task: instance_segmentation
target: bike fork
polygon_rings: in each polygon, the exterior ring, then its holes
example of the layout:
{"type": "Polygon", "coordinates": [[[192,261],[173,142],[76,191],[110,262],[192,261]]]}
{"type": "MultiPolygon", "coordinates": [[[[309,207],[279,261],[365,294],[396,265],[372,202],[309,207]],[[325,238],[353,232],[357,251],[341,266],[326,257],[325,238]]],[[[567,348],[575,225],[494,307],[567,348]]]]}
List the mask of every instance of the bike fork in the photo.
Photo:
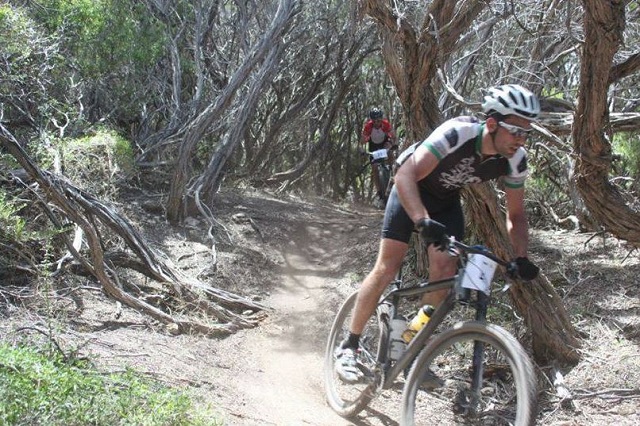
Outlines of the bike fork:
{"type": "MultiPolygon", "coordinates": [[[[471,387],[469,395],[469,407],[471,410],[475,410],[480,399],[480,394],[482,386],[482,382],[484,371],[484,343],[480,341],[474,341],[474,347],[471,376],[471,387]]],[[[489,298],[486,294],[478,291],[476,310],[476,321],[485,321],[486,319],[487,309],[489,298]]]]}

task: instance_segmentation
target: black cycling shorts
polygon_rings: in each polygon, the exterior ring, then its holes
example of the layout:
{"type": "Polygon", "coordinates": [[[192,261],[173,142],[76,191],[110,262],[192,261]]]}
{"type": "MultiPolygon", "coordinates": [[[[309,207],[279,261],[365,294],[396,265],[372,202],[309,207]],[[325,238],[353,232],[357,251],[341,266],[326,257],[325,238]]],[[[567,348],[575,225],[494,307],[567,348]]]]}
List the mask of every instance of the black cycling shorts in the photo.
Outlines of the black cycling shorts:
{"type": "MultiPolygon", "coordinates": [[[[446,200],[439,199],[422,190],[420,194],[423,203],[429,213],[430,218],[439,222],[446,226],[448,234],[454,236],[459,242],[463,240],[465,228],[464,223],[464,216],[459,195],[446,200]]],[[[383,223],[382,232],[382,238],[388,238],[403,242],[408,244],[415,226],[413,222],[404,209],[401,204],[398,196],[396,187],[394,185],[387,202],[383,223]]]]}
{"type": "Polygon", "coordinates": [[[369,139],[368,144],[368,148],[369,152],[373,152],[377,150],[385,148],[384,147],[385,143],[390,142],[390,140],[388,136],[386,136],[384,141],[378,144],[376,144],[369,139]]]}

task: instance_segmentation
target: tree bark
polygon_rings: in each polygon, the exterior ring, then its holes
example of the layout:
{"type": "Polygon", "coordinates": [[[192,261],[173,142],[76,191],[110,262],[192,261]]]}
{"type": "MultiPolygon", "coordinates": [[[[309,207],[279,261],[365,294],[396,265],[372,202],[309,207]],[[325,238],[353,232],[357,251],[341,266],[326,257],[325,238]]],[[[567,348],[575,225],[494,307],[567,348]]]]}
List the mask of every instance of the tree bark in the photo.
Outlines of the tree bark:
{"type": "MultiPolygon", "coordinates": [[[[539,277],[535,280],[528,282],[517,281],[510,288],[509,294],[515,308],[523,317],[532,336],[532,347],[534,357],[539,364],[544,365],[553,361],[565,365],[575,365],[579,360],[577,349],[581,346],[576,333],[560,297],[546,277],[543,270],[539,277]]],[[[491,183],[471,185],[463,191],[465,210],[472,218],[472,225],[488,247],[501,258],[512,259],[514,255],[506,230],[505,213],[498,208],[499,203],[491,183]]]]}
{"type": "Polygon", "coordinates": [[[189,124],[184,131],[184,140],[173,177],[167,203],[167,218],[170,223],[178,223],[183,217],[188,199],[187,184],[191,177],[191,163],[196,147],[203,137],[210,129],[215,120],[233,100],[234,96],[251,74],[253,70],[268,54],[277,45],[277,41],[290,23],[291,18],[298,12],[299,0],[281,0],[277,11],[270,28],[264,35],[260,42],[251,52],[235,73],[221,95],[189,124]]]}
{"type": "Polygon", "coordinates": [[[583,46],[579,95],[572,134],[575,152],[578,154],[576,168],[577,172],[576,177],[577,186],[590,213],[607,231],[634,244],[640,244],[640,215],[627,205],[619,192],[609,181],[612,158],[612,150],[609,140],[609,117],[607,97],[609,82],[625,72],[620,68],[612,68],[613,58],[623,40],[623,32],[625,24],[625,1],[612,1],[583,0],[585,10],[584,23],[585,40],[583,46]]]}

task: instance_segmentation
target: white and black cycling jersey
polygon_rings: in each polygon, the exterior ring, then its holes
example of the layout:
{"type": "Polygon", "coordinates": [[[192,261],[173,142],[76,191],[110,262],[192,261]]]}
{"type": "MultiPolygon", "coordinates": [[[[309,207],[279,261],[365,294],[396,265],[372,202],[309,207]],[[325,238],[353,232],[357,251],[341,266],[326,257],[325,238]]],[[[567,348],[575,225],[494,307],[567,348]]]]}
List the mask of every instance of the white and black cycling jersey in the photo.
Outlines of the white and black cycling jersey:
{"type": "Polygon", "coordinates": [[[448,120],[437,128],[433,132],[427,139],[416,143],[404,151],[397,160],[399,166],[416,151],[419,146],[425,147],[437,157],[439,162],[436,168],[427,176],[417,183],[421,189],[441,199],[446,199],[458,195],[461,188],[469,184],[487,181],[493,179],[502,178],[506,187],[517,188],[523,187],[528,173],[527,167],[526,150],[521,146],[512,158],[507,158],[498,154],[484,159],[480,151],[484,124],[474,117],[464,116],[448,120]]]}

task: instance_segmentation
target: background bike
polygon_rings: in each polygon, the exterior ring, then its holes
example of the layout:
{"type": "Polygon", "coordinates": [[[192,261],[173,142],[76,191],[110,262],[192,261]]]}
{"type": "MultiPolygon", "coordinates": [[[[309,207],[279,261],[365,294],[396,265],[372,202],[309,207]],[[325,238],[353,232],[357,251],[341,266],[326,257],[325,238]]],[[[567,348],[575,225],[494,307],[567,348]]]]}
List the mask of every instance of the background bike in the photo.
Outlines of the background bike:
{"type": "Polygon", "coordinates": [[[390,150],[397,149],[397,145],[392,148],[390,149],[382,148],[372,152],[367,151],[362,153],[369,156],[369,164],[376,169],[376,174],[381,190],[380,196],[383,206],[386,204],[392,185],[392,174],[393,168],[390,162],[389,157],[390,150]]]}
{"type": "Polygon", "coordinates": [[[471,247],[451,239],[447,250],[461,259],[459,273],[449,279],[406,285],[400,277],[389,286],[389,291],[381,298],[375,313],[370,319],[360,339],[360,359],[358,367],[362,373],[362,379],[356,384],[344,384],[334,371],[335,350],[347,334],[357,294],[351,294],[342,305],[333,323],[326,348],[324,372],[326,396],[329,405],[342,417],[353,417],[368,405],[381,391],[395,387],[405,374],[401,404],[401,425],[442,424],[520,425],[534,424],[536,402],[536,383],[533,366],[524,348],[510,333],[500,326],[487,323],[487,311],[490,304],[494,262],[507,268],[507,273],[513,276],[518,273],[515,264],[498,258],[481,246],[471,247]],[[393,327],[406,327],[406,319],[403,315],[403,308],[409,300],[428,292],[449,288],[447,299],[432,313],[430,320],[398,355],[398,333],[393,327]],[[472,311],[475,315],[473,320],[450,324],[446,321],[456,306],[472,311]]]}

